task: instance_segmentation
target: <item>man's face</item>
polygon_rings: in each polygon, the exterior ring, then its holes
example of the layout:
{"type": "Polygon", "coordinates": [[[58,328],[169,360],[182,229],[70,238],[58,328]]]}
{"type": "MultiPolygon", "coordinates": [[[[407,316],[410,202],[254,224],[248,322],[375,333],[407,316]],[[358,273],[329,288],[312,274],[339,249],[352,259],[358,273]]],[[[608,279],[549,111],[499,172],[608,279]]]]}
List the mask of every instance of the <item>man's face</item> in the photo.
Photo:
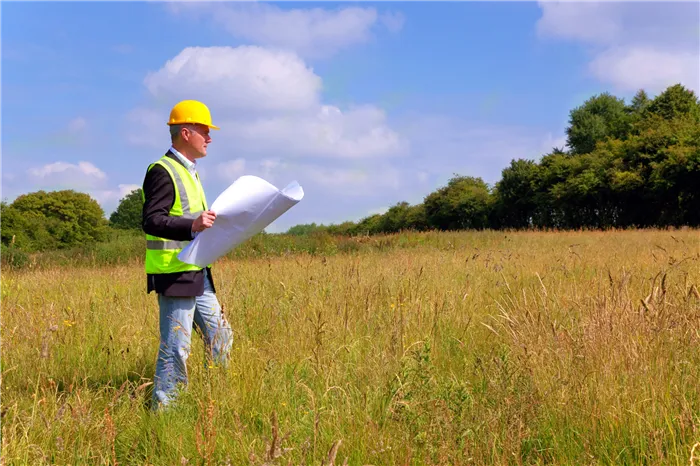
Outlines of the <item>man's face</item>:
{"type": "Polygon", "coordinates": [[[209,134],[210,130],[207,126],[201,125],[189,125],[184,130],[182,135],[185,142],[191,147],[193,156],[196,158],[201,158],[206,156],[207,152],[207,146],[212,140],[209,134]]]}

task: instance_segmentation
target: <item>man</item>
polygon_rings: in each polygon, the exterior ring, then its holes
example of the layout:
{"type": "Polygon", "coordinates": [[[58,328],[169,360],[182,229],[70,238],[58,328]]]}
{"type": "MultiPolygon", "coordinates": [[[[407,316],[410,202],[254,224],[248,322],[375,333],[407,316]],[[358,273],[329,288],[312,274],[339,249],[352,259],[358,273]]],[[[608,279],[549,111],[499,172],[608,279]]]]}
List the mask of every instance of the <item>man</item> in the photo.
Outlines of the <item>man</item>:
{"type": "Polygon", "coordinates": [[[210,266],[203,268],[181,262],[176,256],[197,233],[212,226],[217,215],[208,209],[203,189],[196,168],[197,159],[206,157],[210,129],[220,129],[213,125],[208,107],[200,102],[187,99],[175,105],[171,111],[169,121],[172,146],[163,157],[149,166],[143,184],[143,229],[147,238],[146,255],[147,293],[157,292],[160,314],[160,344],[154,379],[153,409],[169,405],[175,398],[179,384],[186,386],[188,380],[186,362],[189,354],[193,324],[201,331],[207,353],[207,365],[211,362],[227,363],[233,334],[224,317],[216,295],[210,266]]]}

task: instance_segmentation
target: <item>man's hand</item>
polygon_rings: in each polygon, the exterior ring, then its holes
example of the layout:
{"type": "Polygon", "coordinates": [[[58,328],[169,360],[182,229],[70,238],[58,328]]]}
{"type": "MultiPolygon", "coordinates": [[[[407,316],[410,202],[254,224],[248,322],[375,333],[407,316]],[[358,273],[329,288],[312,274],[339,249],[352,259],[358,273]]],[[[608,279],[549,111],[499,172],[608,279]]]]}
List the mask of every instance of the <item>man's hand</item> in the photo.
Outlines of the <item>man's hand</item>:
{"type": "Polygon", "coordinates": [[[209,210],[201,213],[201,215],[193,222],[192,229],[193,233],[200,232],[212,226],[216,217],[216,212],[209,210]]]}

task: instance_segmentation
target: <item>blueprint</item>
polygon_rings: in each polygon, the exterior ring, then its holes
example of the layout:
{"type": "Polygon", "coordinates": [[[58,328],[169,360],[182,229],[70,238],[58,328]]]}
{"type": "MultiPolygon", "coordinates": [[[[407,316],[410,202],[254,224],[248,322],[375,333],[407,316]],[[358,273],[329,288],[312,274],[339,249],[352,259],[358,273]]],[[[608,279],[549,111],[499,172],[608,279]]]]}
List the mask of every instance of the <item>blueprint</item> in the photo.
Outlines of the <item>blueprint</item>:
{"type": "Polygon", "coordinates": [[[258,233],[300,201],[304,195],[302,187],[295,181],[280,190],[268,182],[256,176],[246,175],[237,179],[215,200],[209,209],[217,213],[213,226],[196,234],[195,238],[179,253],[178,258],[183,262],[203,267],[209,265],[241,243],[258,233]]]}

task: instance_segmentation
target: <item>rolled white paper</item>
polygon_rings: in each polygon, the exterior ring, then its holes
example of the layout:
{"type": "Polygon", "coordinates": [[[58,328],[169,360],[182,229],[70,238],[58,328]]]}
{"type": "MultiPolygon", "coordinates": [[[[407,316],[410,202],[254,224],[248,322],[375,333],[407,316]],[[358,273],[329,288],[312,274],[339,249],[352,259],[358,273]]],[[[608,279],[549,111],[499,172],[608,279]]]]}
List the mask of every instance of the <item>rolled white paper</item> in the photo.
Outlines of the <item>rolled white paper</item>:
{"type": "Polygon", "coordinates": [[[195,237],[177,256],[180,261],[202,267],[209,265],[241,243],[258,233],[300,201],[304,195],[302,187],[295,181],[281,190],[261,178],[248,174],[237,179],[215,200],[209,209],[217,213],[213,226],[198,233],[195,237]]]}

